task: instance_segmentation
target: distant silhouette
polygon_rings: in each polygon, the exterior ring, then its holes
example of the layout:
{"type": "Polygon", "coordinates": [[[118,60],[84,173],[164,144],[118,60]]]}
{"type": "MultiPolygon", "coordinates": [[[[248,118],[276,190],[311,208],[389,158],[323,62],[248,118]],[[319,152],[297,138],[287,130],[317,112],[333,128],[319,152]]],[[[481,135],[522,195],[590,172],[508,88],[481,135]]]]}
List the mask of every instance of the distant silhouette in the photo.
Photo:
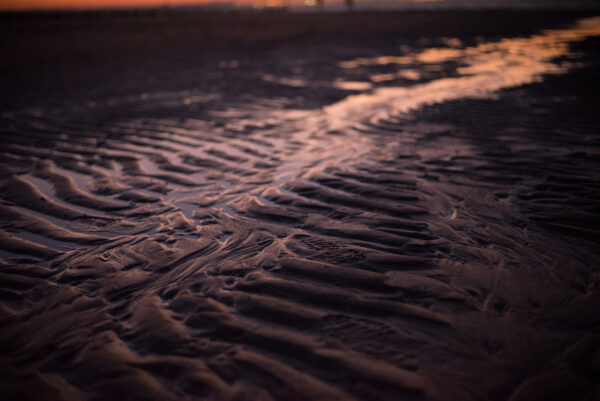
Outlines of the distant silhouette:
{"type": "MultiPolygon", "coordinates": [[[[354,0],[344,0],[347,8],[349,11],[353,10],[354,4],[354,0]]],[[[316,7],[320,9],[324,8],[324,0],[316,0],[316,7]]]]}

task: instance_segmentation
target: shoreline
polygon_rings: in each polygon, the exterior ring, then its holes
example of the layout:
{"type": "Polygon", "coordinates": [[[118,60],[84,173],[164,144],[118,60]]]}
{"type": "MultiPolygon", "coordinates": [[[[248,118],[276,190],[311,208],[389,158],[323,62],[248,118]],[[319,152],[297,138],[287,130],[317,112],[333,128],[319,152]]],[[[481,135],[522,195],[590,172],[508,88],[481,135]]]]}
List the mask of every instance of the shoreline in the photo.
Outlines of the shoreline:
{"type": "Polygon", "coordinates": [[[393,13],[416,12],[451,12],[474,11],[561,11],[568,10],[573,11],[600,10],[600,5],[594,4],[523,4],[519,5],[509,4],[480,5],[440,4],[435,5],[417,4],[410,4],[390,6],[382,5],[369,6],[362,4],[355,5],[353,9],[348,9],[342,4],[329,5],[323,9],[315,7],[300,6],[260,7],[230,4],[220,4],[216,3],[207,5],[155,6],[145,6],[135,7],[125,6],[121,7],[75,8],[2,9],[0,9],[0,17],[31,16],[50,16],[54,17],[67,16],[117,16],[127,16],[145,14],[149,15],[182,14],[239,14],[243,13],[266,14],[340,14],[363,13],[393,13]]]}

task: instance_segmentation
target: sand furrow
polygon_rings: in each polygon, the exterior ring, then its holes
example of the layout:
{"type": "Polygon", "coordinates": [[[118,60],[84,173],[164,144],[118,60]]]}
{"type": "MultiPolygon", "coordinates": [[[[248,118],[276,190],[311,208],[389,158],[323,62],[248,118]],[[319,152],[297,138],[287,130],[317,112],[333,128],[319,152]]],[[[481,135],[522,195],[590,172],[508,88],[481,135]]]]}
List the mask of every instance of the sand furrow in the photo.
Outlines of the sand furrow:
{"type": "Polygon", "coordinates": [[[392,34],[375,33],[372,42],[322,43],[292,51],[286,46],[268,46],[255,56],[239,49],[239,60],[193,63],[185,57],[166,58],[180,67],[186,84],[175,89],[137,77],[147,84],[136,93],[121,92],[100,79],[97,90],[110,96],[55,106],[33,107],[0,112],[0,371],[10,399],[36,399],[28,388],[44,389],[50,399],[241,400],[540,400],[558,393],[569,399],[592,393],[598,338],[599,282],[600,184],[597,52],[600,31],[598,19],[586,19],[558,29],[488,36],[392,38],[392,34]]]}

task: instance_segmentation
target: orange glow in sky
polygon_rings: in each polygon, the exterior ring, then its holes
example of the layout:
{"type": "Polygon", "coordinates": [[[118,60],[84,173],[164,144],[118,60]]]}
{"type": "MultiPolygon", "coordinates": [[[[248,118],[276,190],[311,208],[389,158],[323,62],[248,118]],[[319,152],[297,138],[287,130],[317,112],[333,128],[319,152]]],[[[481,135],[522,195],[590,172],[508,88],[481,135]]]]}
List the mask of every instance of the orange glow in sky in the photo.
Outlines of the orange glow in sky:
{"type": "Polygon", "coordinates": [[[233,1],[225,0],[0,0],[0,10],[16,10],[68,8],[76,9],[83,8],[101,8],[132,7],[178,5],[212,3],[225,2],[231,2],[247,4],[260,4],[264,2],[260,0],[237,0],[233,1]]]}

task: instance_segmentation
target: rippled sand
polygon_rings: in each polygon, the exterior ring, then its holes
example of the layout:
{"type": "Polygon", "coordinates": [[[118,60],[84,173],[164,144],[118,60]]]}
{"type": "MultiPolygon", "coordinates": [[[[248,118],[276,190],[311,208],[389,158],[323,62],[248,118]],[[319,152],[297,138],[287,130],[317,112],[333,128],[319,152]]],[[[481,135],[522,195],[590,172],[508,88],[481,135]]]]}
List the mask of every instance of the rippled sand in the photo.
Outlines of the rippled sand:
{"type": "Polygon", "coordinates": [[[281,48],[267,51],[264,59],[222,59],[202,71],[231,86],[251,86],[246,95],[222,88],[159,91],[37,107],[18,106],[0,113],[0,383],[9,400],[592,400],[599,396],[600,326],[600,228],[600,95],[600,18],[588,17],[523,35],[484,37],[444,37],[370,49],[350,43],[332,63],[326,51],[306,57],[281,48]],[[327,63],[333,75],[310,64],[310,60],[327,63]]]}

